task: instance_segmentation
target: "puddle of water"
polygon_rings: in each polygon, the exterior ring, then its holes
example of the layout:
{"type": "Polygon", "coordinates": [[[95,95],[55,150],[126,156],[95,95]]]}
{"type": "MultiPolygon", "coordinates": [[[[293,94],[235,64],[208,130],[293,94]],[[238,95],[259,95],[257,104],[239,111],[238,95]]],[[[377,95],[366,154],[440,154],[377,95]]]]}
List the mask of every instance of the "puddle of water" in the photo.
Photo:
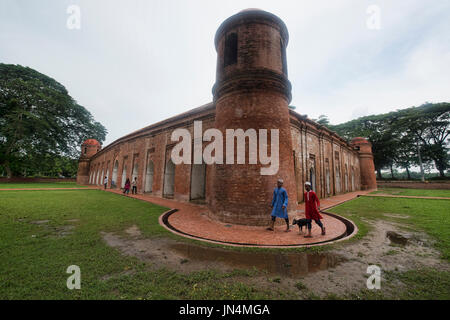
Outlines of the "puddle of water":
{"type": "Polygon", "coordinates": [[[332,268],[345,261],[346,259],[339,255],[328,253],[307,253],[303,252],[295,253],[261,253],[233,251],[202,247],[181,243],[169,244],[169,248],[190,261],[201,262],[214,262],[224,264],[231,268],[250,269],[255,268],[262,271],[266,271],[270,274],[274,275],[276,274],[291,277],[304,276],[311,273],[332,268]]]}

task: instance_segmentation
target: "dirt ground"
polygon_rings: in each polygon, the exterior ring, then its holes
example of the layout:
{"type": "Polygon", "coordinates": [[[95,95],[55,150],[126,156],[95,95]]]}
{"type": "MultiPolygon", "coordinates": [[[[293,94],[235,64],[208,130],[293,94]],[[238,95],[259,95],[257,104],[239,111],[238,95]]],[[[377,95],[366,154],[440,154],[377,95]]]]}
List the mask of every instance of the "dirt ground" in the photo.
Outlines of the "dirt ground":
{"type": "Polygon", "coordinates": [[[102,233],[103,240],[110,246],[116,248],[126,255],[133,256],[151,264],[155,268],[166,268],[183,273],[212,269],[228,272],[237,269],[253,270],[254,274],[250,277],[238,276],[231,278],[230,281],[240,281],[264,289],[271,289],[275,286],[277,291],[292,292],[297,295],[291,298],[308,298],[312,295],[323,298],[331,295],[346,297],[365,288],[368,276],[367,269],[370,264],[380,266],[382,273],[382,295],[395,296],[395,290],[404,285],[400,282],[383,287],[383,271],[405,271],[428,267],[436,268],[440,270],[450,270],[450,264],[439,258],[440,253],[432,248],[432,241],[426,234],[406,231],[400,225],[380,220],[374,223],[368,221],[374,228],[364,239],[340,244],[334,249],[322,253],[306,252],[256,252],[229,250],[202,246],[166,238],[144,238],[136,225],[126,230],[126,237],[110,233],[102,233]]]}

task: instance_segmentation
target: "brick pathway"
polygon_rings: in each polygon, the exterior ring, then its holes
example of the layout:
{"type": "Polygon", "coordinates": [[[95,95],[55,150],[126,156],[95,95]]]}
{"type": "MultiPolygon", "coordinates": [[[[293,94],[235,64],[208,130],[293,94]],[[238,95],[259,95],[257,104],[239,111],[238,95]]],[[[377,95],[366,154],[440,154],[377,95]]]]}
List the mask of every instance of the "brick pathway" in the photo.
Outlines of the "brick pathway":
{"type": "Polygon", "coordinates": [[[363,196],[372,197],[383,197],[398,198],[402,198],[421,199],[425,199],[444,200],[450,200],[450,197],[437,197],[419,196],[414,196],[398,195],[380,194],[367,194],[363,196]]]}
{"type": "MultiPolygon", "coordinates": [[[[171,226],[181,232],[174,231],[166,226],[162,221],[162,215],[160,218],[160,223],[169,230],[179,235],[195,239],[216,243],[239,246],[274,247],[287,246],[304,246],[320,244],[323,242],[332,240],[338,237],[343,236],[346,232],[346,226],[342,221],[325,213],[323,222],[326,227],[327,233],[324,237],[320,233],[320,229],[313,221],[312,233],[314,238],[304,238],[303,235],[299,235],[297,226],[292,227],[289,233],[284,232],[285,225],[276,226],[273,232],[265,230],[266,227],[257,227],[228,224],[213,220],[208,217],[208,210],[207,206],[183,202],[147,195],[127,195],[131,197],[173,209],[179,210],[169,216],[168,221],[171,226]]],[[[327,198],[321,200],[321,209],[324,210],[332,207],[361,195],[364,195],[372,191],[359,191],[327,198]]],[[[298,217],[304,217],[304,203],[298,206],[298,217]]],[[[119,194],[123,193],[119,190],[113,190],[109,189],[107,191],[119,194]]],[[[268,209],[268,223],[270,219],[270,209],[268,209]]]]}

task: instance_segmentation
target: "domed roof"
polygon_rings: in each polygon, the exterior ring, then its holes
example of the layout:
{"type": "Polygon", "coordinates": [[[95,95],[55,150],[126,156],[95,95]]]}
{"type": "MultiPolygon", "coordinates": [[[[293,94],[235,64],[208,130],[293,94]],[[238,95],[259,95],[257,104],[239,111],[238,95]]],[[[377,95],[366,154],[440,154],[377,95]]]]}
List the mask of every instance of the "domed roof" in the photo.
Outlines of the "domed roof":
{"type": "Polygon", "coordinates": [[[95,139],[88,139],[84,141],[82,145],[87,145],[100,146],[100,143],[95,139]]]}
{"type": "Polygon", "coordinates": [[[286,26],[284,22],[277,16],[269,12],[256,8],[249,8],[240,11],[236,14],[228,18],[221,24],[216,32],[214,43],[215,42],[216,50],[218,47],[218,42],[220,37],[228,30],[239,24],[246,23],[246,21],[263,20],[267,20],[279,25],[282,38],[287,46],[289,38],[289,34],[286,26]]]}
{"type": "Polygon", "coordinates": [[[264,11],[264,10],[257,8],[246,8],[248,9],[244,9],[239,12],[257,11],[264,11]]]}
{"type": "Polygon", "coordinates": [[[353,144],[369,143],[368,142],[368,140],[362,137],[356,137],[352,139],[351,142],[353,144]]]}

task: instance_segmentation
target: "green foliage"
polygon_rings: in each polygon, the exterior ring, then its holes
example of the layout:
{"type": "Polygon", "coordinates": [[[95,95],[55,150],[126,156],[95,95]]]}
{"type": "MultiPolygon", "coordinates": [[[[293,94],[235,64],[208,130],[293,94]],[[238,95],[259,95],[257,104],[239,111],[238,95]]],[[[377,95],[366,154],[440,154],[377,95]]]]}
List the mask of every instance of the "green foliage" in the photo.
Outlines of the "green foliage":
{"type": "Polygon", "coordinates": [[[8,176],[17,175],[37,174],[45,172],[51,175],[63,175],[72,176],[76,172],[74,159],[78,156],[80,144],[87,138],[93,138],[103,142],[107,132],[101,123],[95,121],[89,111],[72,99],[64,86],[53,79],[30,68],[14,65],[0,64],[0,165],[6,171],[8,176]]]}
{"type": "Polygon", "coordinates": [[[338,125],[329,127],[343,137],[350,141],[354,137],[361,136],[369,139],[372,145],[375,167],[378,173],[378,178],[381,178],[381,169],[387,168],[391,169],[395,166],[406,169],[409,177],[410,175],[409,168],[414,165],[420,165],[422,161],[426,164],[433,162],[441,177],[445,177],[445,170],[450,167],[449,158],[448,138],[450,133],[450,103],[427,103],[419,107],[413,107],[384,114],[363,117],[338,125]]]}
{"type": "Polygon", "coordinates": [[[324,126],[329,126],[330,123],[329,120],[328,116],[324,115],[320,115],[318,119],[312,119],[319,124],[323,125],[324,126]]]}

